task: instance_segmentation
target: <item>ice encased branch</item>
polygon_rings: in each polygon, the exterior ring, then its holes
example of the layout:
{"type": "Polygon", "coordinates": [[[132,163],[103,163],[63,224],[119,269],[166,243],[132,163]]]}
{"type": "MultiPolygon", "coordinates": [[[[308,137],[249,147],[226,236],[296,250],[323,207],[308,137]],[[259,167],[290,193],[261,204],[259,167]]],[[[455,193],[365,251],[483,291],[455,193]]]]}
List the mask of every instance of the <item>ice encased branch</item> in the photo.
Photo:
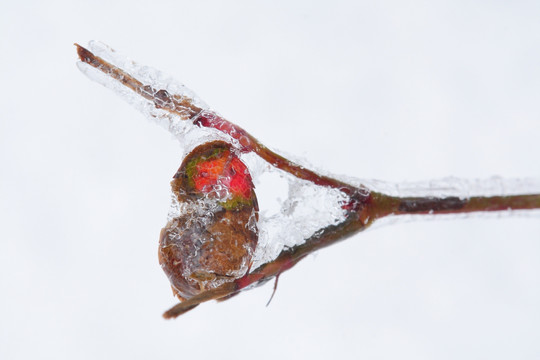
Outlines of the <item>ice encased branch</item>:
{"type": "MultiPolygon", "coordinates": [[[[331,225],[337,225],[346,218],[342,206],[347,200],[347,196],[335,188],[315,185],[309,181],[299,179],[286,172],[271,166],[253,153],[241,155],[253,175],[256,185],[260,188],[262,184],[260,180],[266,174],[274,174],[286,183],[287,192],[277,209],[268,209],[262,202],[259,222],[260,238],[255,254],[254,268],[261,264],[271,261],[277,257],[283,249],[299,245],[319,230],[331,225]]],[[[180,102],[185,101],[202,110],[210,110],[208,106],[189,89],[171,76],[148,66],[140,65],[99,42],[91,41],[88,49],[98,56],[141,82],[151,93],[146,97],[124,85],[117,79],[84,62],[78,62],[79,69],[91,79],[112,90],[151,120],[167,129],[175,138],[179,140],[185,154],[199,144],[215,140],[224,140],[235,145],[237,140],[224,133],[212,128],[195,126],[188,115],[183,115],[182,109],[176,113],[156,106],[156,102],[150,99],[157,97],[159,91],[164,90],[180,102]]],[[[392,183],[373,180],[361,180],[349,178],[343,181],[359,188],[365,188],[392,196],[401,197],[413,196],[424,197],[449,197],[453,196],[465,199],[475,196],[491,196],[540,193],[540,181],[532,179],[506,179],[495,177],[485,180],[466,180],[450,177],[444,179],[412,183],[392,183]]],[[[174,200],[168,218],[175,217],[184,210],[174,200]]]]}
{"type": "MultiPolygon", "coordinates": [[[[261,207],[261,215],[258,223],[260,236],[254,259],[253,269],[276,258],[283,249],[299,245],[319,230],[329,225],[335,225],[344,220],[345,213],[341,206],[348,200],[340,190],[315,185],[308,181],[299,179],[281,170],[274,168],[253,153],[242,154],[242,159],[246,162],[260,191],[262,186],[261,178],[269,174],[276,175],[273,180],[280,179],[288,189],[277,209],[271,209],[262,202],[261,207]]],[[[147,118],[168,130],[181,144],[185,154],[199,144],[215,140],[224,140],[234,145],[238,141],[231,137],[214,129],[196,126],[188,119],[179,115],[157,107],[154,101],[127,87],[120,81],[109,74],[84,62],[78,62],[79,68],[86,76],[112,90],[132,106],[143,113],[147,118]]],[[[148,66],[140,65],[100,42],[92,41],[88,47],[92,53],[141,82],[145,86],[155,91],[166,90],[171,96],[186,99],[200,109],[209,110],[208,106],[190,90],[170,76],[148,66]]],[[[173,194],[168,219],[170,220],[189,213],[196,217],[202,215],[178,202],[173,194]]]]}
{"type": "Polygon", "coordinates": [[[464,179],[453,177],[417,182],[408,182],[394,183],[375,180],[351,180],[355,183],[360,183],[368,187],[373,190],[393,196],[406,197],[420,196],[429,197],[448,197],[452,196],[466,199],[477,196],[505,196],[525,194],[536,194],[540,193],[540,180],[531,178],[517,179],[504,178],[499,176],[494,176],[486,179],[464,179]]]}
{"type": "Polygon", "coordinates": [[[217,140],[223,140],[235,143],[229,136],[213,129],[199,127],[194,125],[189,118],[194,116],[188,110],[184,111],[180,108],[182,103],[189,104],[192,109],[209,110],[208,106],[192,91],[169,75],[148,66],[141,65],[119,53],[101,42],[91,41],[87,47],[93,54],[104,60],[141,83],[140,89],[135,90],[125,85],[109,71],[104,71],[103,67],[98,68],[82,61],[77,62],[78,68],[90,79],[112,90],[129,104],[144,114],[147,118],[161,126],[173,135],[181,143],[185,155],[193,147],[203,142],[217,140]],[[176,108],[174,112],[156,106],[155,99],[160,91],[166,91],[175,101],[176,108]],[[142,92],[150,92],[145,96],[141,96],[142,92]]]}

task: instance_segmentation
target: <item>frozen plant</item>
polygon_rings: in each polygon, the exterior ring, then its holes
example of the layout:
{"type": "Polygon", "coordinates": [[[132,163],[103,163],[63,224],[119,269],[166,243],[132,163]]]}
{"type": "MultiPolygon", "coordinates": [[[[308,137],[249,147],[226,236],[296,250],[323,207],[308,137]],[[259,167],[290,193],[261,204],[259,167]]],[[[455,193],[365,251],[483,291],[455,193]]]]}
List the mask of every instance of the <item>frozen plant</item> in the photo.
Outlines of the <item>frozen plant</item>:
{"type": "Polygon", "coordinates": [[[112,89],[150,118],[165,127],[190,151],[185,157],[172,182],[172,204],[167,223],[160,236],[159,255],[160,264],[170,280],[174,293],[182,301],[163,314],[165,318],[174,318],[209,300],[224,300],[244,290],[264,283],[279,276],[309,254],[353,235],[382,219],[422,215],[437,216],[441,215],[540,209],[540,184],[534,181],[506,180],[495,178],[482,182],[469,182],[452,178],[421,184],[390,184],[378,181],[345,181],[316,173],[272,151],[243,129],[219,116],[186,87],[160,72],[127,59],[103,44],[92,41],[87,49],[77,45],[80,70],[92,79],[112,89]],[[275,174],[289,183],[289,197],[283,201],[281,209],[272,213],[260,211],[254,185],[257,178],[275,174]]]}

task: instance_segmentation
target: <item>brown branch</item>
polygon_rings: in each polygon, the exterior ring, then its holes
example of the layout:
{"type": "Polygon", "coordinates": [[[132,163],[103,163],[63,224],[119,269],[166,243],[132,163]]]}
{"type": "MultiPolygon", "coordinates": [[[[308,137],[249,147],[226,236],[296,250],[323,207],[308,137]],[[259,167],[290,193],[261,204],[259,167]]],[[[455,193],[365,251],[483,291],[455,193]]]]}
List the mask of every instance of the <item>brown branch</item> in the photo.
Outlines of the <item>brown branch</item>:
{"type": "Polygon", "coordinates": [[[540,209],[540,194],[532,194],[482,197],[478,196],[468,198],[448,197],[443,198],[431,197],[393,197],[378,193],[373,193],[372,212],[376,218],[380,218],[389,215],[407,215],[411,214],[418,215],[463,214],[461,213],[484,212],[493,212],[511,210],[525,210],[540,209]]]}
{"type": "MultiPolygon", "coordinates": [[[[269,149],[261,143],[257,139],[240,127],[224,119],[210,111],[203,111],[199,108],[188,98],[169,94],[165,89],[154,89],[149,85],[143,83],[123,70],[104,60],[78,44],[75,44],[79,58],[82,62],[86,63],[109,76],[146,99],[154,103],[155,107],[179,116],[183,120],[192,120],[194,125],[212,128],[224,133],[238,141],[242,151],[247,152],[253,152],[273,166],[289,173],[298,178],[306,180],[318,185],[332,187],[340,190],[350,196],[354,194],[364,194],[367,199],[368,191],[364,188],[360,189],[330,177],[320,175],[288,160],[269,149]]],[[[359,206],[352,203],[351,206],[359,206]]]]}
{"type": "Polygon", "coordinates": [[[310,254],[325,247],[332,245],[349,237],[366,228],[371,222],[365,223],[361,216],[356,212],[350,212],[348,217],[341,223],[337,225],[331,225],[319,231],[314,235],[305,241],[305,243],[282,251],[278,257],[272,261],[264,264],[242,277],[230,283],[226,283],[217,288],[206,291],[179,303],[169,310],[163,316],[168,319],[174,318],[194,308],[201,303],[211,300],[216,300],[234,295],[246,288],[254,285],[257,286],[261,285],[295,266],[298,262],[310,254]]]}
{"type": "Polygon", "coordinates": [[[171,113],[179,116],[182,120],[187,120],[192,118],[201,112],[200,108],[193,104],[191,99],[177,95],[170,95],[165,89],[155,89],[151,86],[143,83],[123,70],[99,57],[95,55],[91,52],[78,44],[75,44],[79,58],[82,62],[86,63],[116,80],[145,99],[153,102],[156,108],[165,110],[171,113]]]}
{"type": "Polygon", "coordinates": [[[531,194],[508,196],[474,197],[463,199],[455,197],[438,198],[434,197],[395,197],[371,191],[364,187],[356,187],[333,178],[321,175],[292,162],[270,150],[243,129],[212,112],[203,110],[193,104],[192,99],[175,94],[171,95],[165,89],[155,89],[137,79],[123,70],[98,57],[75,43],[80,60],[101,71],[154,104],[155,107],[179,116],[181,120],[192,121],[194,125],[212,128],[222,132],[237,140],[241,151],[255,153],[274,167],[287,172],[300,179],[309,181],[317,185],[335,188],[348,195],[350,201],[342,206],[347,215],[342,223],[321,229],[302,244],[282,251],[278,257],[236,280],[198,294],[174,306],[163,315],[167,319],[174,318],[196,307],[201,303],[211,300],[224,300],[253,285],[260,285],[288,270],[309,254],[347,238],[366,228],[376,220],[389,215],[422,214],[454,214],[475,212],[532,209],[540,209],[540,194],[531,194]]]}

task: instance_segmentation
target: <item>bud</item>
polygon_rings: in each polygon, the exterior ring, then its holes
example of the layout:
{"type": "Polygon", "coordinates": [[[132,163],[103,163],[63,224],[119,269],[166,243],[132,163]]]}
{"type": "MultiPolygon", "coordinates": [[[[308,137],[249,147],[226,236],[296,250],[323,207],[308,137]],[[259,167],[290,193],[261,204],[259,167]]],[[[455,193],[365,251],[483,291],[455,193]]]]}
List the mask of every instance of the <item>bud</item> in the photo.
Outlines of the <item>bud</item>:
{"type": "Polygon", "coordinates": [[[171,184],[174,195],[180,205],[180,214],[171,220],[161,232],[159,250],[159,261],[170,281],[174,292],[181,300],[189,298],[201,292],[235,280],[245,275],[251,265],[258,237],[257,221],[258,217],[258,205],[251,176],[247,168],[231,145],[222,141],[215,141],[198,146],[184,159],[171,184]]]}

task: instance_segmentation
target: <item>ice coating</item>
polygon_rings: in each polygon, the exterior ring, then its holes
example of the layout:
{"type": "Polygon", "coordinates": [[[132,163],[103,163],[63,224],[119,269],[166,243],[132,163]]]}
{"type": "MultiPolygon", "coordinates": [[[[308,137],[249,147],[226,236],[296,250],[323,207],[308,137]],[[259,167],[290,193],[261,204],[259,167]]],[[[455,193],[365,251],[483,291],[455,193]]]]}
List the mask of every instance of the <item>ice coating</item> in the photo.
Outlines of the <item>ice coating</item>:
{"type": "MultiPolygon", "coordinates": [[[[275,198],[276,194],[272,190],[280,186],[285,189],[277,207],[266,206],[266,201],[262,202],[258,224],[259,230],[259,241],[255,254],[252,269],[276,258],[283,249],[301,244],[320,229],[343,221],[345,213],[341,206],[347,201],[347,197],[338,190],[312,184],[311,182],[299,179],[281,170],[274,168],[253,153],[242,154],[242,158],[251,172],[258,190],[268,194],[265,199],[275,198]]],[[[210,128],[195,126],[191,121],[187,121],[189,116],[183,117],[155,107],[154,102],[146,99],[110,76],[83,62],[78,62],[78,67],[86,76],[112,90],[131,105],[143,113],[147,118],[165,128],[180,142],[184,154],[188,154],[192,149],[202,143],[218,140],[223,140],[237,146],[238,142],[230,136],[210,128]]],[[[209,110],[208,106],[186,87],[169,76],[148,66],[140,65],[101,43],[92,40],[87,48],[96,55],[116,66],[158,91],[164,88],[169,94],[192,100],[193,104],[204,110],[209,110]]],[[[204,219],[210,205],[202,202],[188,205],[179,201],[173,192],[168,218],[169,222],[187,213],[204,219]]]]}
{"type": "Polygon", "coordinates": [[[232,146],[225,142],[215,141],[198,146],[183,161],[171,184],[174,197],[173,201],[175,213],[169,213],[169,221],[161,233],[158,255],[161,266],[171,282],[174,293],[181,299],[186,299],[227,282],[231,282],[245,275],[251,265],[258,237],[257,221],[258,215],[258,205],[251,177],[247,169],[232,146]]]}
{"type": "MultiPolygon", "coordinates": [[[[456,197],[464,200],[480,196],[508,196],[524,194],[540,194],[540,179],[512,179],[495,176],[486,179],[464,179],[453,177],[449,177],[427,181],[394,183],[371,179],[363,180],[350,178],[347,180],[354,184],[361,183],[378,192],[397,197],[436,197],[440,198],[451,197],[456,197]]],[[[455,214],[402,215],[396,216],[390,215],[376,221],[370,229],[397,223],[413,221],[419,218],[423,220],[447,220],[473,218],[498,218],[518,216],[523,217],[540,217],[540,209],[532,209],[522,210],[508,209],[504,211],[474,212],[455,214]]]]}
{"type": "MultiPolygon", "coordinates": [[[[298,179],[287,173],[274,168],[263,161],[255,155],[250,153],[241,155],[242,161],[247,165],[253,177],[259,205],[259,212],[257,224],[258,232],[258,241],[251,268],[255,269],[261,265],[273,260],[286,248],[290,248],[301,244],[319,230],[330,225],[336,225],[345,219],[345,212],[342,207],[349,200],[340,190],[315,185],[307,181],[298,179]]],[[[177,197],[173,193],[171,206],[168,216],[168,221],[188,213],[193,219],[200,218],[202,222],[212,210],[212,202],[202,201],[196,204],[187,205],[178,201],[177,197]]]]}
{"type": "MultiPolygon", "coordinates": [[[[108,88],[113,91],[129,104],[144,114],[146,118],[166,129],[181,143],[184,155],[192,148],[203,142],[217,140],[224,140],[232,143],[236,142],[221,132],[206,128],[193,125],[188,119],[197,116],[188,112],[177,114],[156,107],[155,103],[127,87],[113,77],[80,60],[77,65],[81,72],[94,81],[108,88]]],[[[196,108],[203,110],[210,109],[195,93],[168,75],[151,67],[139,64],[112,49],[103,43],[91,40],[88,45],[88,49],[106,61],[119,68],[128,74],[135,77],[155,93],[165,89],[172,96],[188,101],[196,108]]]]}
{"type": "Polygon", "coordinates": [[[419,182],[410,182],[394,183],[375,180],[369,180],[347,179],[354,184],[363,184],[376,191],[395,196],[426,196],[441,197],[454,196],[465,199],[475,196],[496,196],[500,195],[504,196],[522,194],[532,194],[540,192],[540,180],[536,179],[509,179],[495,176],[487,179],[462,179],[454,177],[449,177],[427,181],[419,182]]]}
{"type": "MultiPolygon", "coordinates": [[[[283,171],[288,165],[285,160],[278,166],[273,160],[283,161],[274,156],[268,157],[264,160],[250,152],[241,155],[252,174],[258,189],[258,194],[272,193],[277,187],[282,189],[281,201],[273,201],[273,207],[266,205],[272,201],[261,201],[261,216],[259,220],[259,243],[255,252],[254,269],[258,265],[272,260],[284,249],[301,244],[308,238],[327,226],[339,224],[346,216],[344,208],[351,193],[338,190],[335,182],[329,186],[328,178],[316,178],[308,174],[302,174],[290,167],[283,171]],[[282,186],[265,185],[269,179],[286,184],[282,186]],[[320,180],[320,185],[314,184],[320,180]]],[[[140,110],[150,119],[162,125],[176,137],[182,145],[185,153],[200,143],[215,140],[224,140],[240,150],[242,146],[232,134],[207,127],[193,125],[192,119],[205,118],[199,110],[206,110],[211,116],[205,121],[209,123],[213,112],[188,89],[171,78],[149,67],[139,65],[115,52],[106,46],[93,41],[89,47],[95,54],[124,70],[128,74],[134,76],[143,83],[151,98],[159,100],[174,97],[181,104],[184,99],[189,106],[175,108],[176,113],[163,110],[158,103],[124,86],[118,78],[113,78],[83,62],[79,63],[80,69],[92,79],[112,89],[131,104],[140,110]]],[[[516,194],[534,194],[540,192],[540,182],[533,180],[505,180],[501,178],[469,181],[452,178],[420,183],[405,183],[395,184],[372,180],[349,179],[341,181],[357,187],[359,191],[369,195],[369,189],[395,197],[405,197],[409,196],[469,199],[474,196],[511,195],[516,194]]],[[[169,220],[186,210],[184,206],[173,199],[169,220]]],[[[472,213],[468,212],[457,215],[467,217],[472,213]]],[[[203,209],[209,204],[197,204],[203,209]]],[[[271,199],[272,195],[261,197],[271,199]]],[[[404,218],[409,215],[399,215],[404,218]]]]}
{"type": "Polygon", "coordinates": [[[152,120],[162,125],[181,142],[186,156],[172,183],[173,198],[167,224],[160,235],[159,260],[171,283],[174,292],[182,301],[164,313],[164,318],[174,318],[208,300],[229,298],[239,292],[263,284],[289,270],[308,255],[364,230],[374,223],[417,217],[467,217],[474,214],[538,213],[540,208],[540,182],[533,180],[508,180],[493,178],[487,181],[469,181],[452,178],[426,182],[393,184],[379,181],[361,181],[354,179],[339,179],[322,171],[315,172],[293,156],[284,157],[267,147],[243,129],[219,116],[182,85],[154,70],[127,60],[107,47],[95,42],[90,45],[90,51],[76,44],[82,71],[91,78],[112,89],[152,120]],[[255,196],[254,182],[258,188],[255,196]],[[260,197],[260,219],[258,203],[260,197]]]}
{"type": "Polygon", "coordinates": [[[105,44],[97,41],[90,41],[88,45],[88,49],[98,56],[128,73],[138,79],[143,83],[152,87],[157,90],[165,90],[170,93],[189,100],[190,103],[203,110],[208,109],[208,107],[196,94],[181,83],[177,81],[171,76],[161,71],[145,65],[141,65],[119,53],[105,44]]]}
{"type": "Polygon", "coordinates": [[[299,179],[264,162],[256,155],[249,153],[241,157],[252,171],[259,200],[260,212],[258,224],[259,232],[259,239],[254,258],[253,269],[263,264],[273,260],[285,249],[302,244],[318,231],[330,225],[336,225],[345,220],[346,213],[342,206],[348,201],[348,197],[342,192],[337,189],[316,185],[308,181],[299,179]]]}

